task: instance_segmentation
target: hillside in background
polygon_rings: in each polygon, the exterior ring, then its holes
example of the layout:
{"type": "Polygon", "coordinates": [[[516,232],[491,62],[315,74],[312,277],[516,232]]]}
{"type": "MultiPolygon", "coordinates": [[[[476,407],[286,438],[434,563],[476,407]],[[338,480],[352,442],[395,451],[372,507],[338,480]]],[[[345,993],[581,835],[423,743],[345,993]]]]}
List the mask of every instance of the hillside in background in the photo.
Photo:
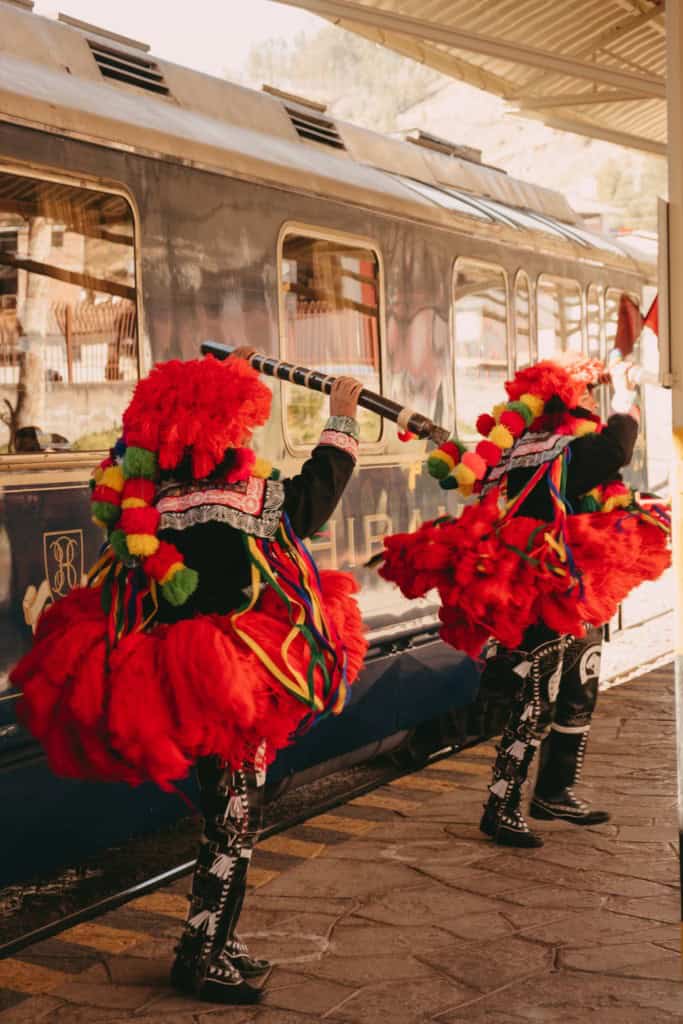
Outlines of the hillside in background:
{"type": "Polygon", "coordinates": [[[666,167],[664,159],[547,128],[541,123],[512,115],[505,101],[452,79],[332,25],[313,35],[294,37],[291,41],[273,40],[249,52],[241,78],[244,83],[258,89],[265,83],[326,103],[335,116],[384,133],[418,127],[456,142],[481,149],[484,162],[503,168],[514,176],[565,192],[576,209],[604,203],[606,225],[613,230],[656,230],[656,199],[666,189],[666,167]]]}

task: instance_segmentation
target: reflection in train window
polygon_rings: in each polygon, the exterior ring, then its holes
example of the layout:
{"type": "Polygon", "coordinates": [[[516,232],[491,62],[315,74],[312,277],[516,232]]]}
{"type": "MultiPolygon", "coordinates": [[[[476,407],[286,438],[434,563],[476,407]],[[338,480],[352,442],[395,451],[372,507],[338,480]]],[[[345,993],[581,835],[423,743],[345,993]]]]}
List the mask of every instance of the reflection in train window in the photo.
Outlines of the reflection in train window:
{"type": "Polygon", "coordinates": [[[508,376],[508,323],[506,278],[502,269],[496,266],[460,258],[456,263],[454,283],[454,325],[455,341],[457,434],[464,439],[476,436],[476,420],[482,409],[488,410],[505,398],[504,383],[508,376]]]}
{"type": "Polygon", "coordinates": [[[570,351],[579,352],[583,351],[582,312],[581,289],[576,281],[541,274],[537,284],[537,334],[539,359],[549,359],[561,352],[570,351]]]}
{"type": "Polygon", "coordinates": [[[0,171],[0,427],[0,452],[18,453],[44,451],[101,450],[110,446],[118,435],[121,416],[138,375],[138,357],[133,214],[123,197],[0,171]]]}
{"type": "Polygon", "coordinates": [[[587,304],[586,308],[587,318],[586,322],[587,326],[587,331],[588,355],[593,358],[602,358],[602,322],[600,304],[600,291],[596,285],[590,285],[587,290],[587,304]]]}
{"type": "Polygon", "coordinates": [[[517,275],[515,282],[515,298],[514,303],[515,325],[515,365],[517,369],[527,366],[533,362],[531,330],[531,305],[529,279],[525,271],[520,271],[517,275]]]}
{"type": "MultiPolygon", "coordinates": [[[[287,233],[283,240],[280,267],[280,284],[282,303],[281,346],[283,359],[331,374],[356,376],[369,390],[380,391],[379,262],[377,253],[363,245],[321,237],[287,233]]],[[[295,445],[310,445],[316,441],[327,419],[329,402],[326,396],[301,388],[287,387],[283,389],[288,440],[295,445]]],[[[374,443],[381,438],[381,418],[360,408],[358,414],[361,442],[374,443]]]]}

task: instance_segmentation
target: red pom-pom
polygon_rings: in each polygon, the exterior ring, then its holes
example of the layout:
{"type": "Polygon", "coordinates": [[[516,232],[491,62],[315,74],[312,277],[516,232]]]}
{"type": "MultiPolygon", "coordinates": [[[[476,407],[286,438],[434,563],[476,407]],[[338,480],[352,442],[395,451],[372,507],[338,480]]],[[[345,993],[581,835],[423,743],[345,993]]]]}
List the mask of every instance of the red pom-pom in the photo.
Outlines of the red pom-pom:
{"type": "Polygon", "coordinates": [[[408,442],[417,439],[417,435],[410,431],[399,431],[397,435],[399,440],[402,442],[408,442]]]}
{"type": "Polygon", "coordinates": [[[104,502],[119,506],[121,503],[121,493],[109,487],[101,485],[97,485],[93,490],[91,496],[91,500],[94,502],[104,502]]]}
{"type": "Polygon", "coordinates": [[[479,416],[476,422],[476,430],[486,438],[496,424],[494,417],[489,414],[484,413],[479,416]]]}
{"type": "Polygon", "coordinates": [[[455,466],[459,463],[461,456],[461,449],[455,442],[447,441],[438,447],[442,451],[452,459],[455,466]]]}
{"type": "Polygon", "coordinates": [[[500,462],[502,455],[501,449],[493,443],[487,440],[482,440],[477,445],[475,450],[480,456],[486,462],[488,466],[492,467],[496,465],[500,462]]]}
{"type": "Polygon", "coordinates": [[[157,509],[153,507],[145,507],[143,508],[132,508],[124,510],[119,521],[119,526],[126,534],[148,534],[152,535],[156,533],[159,523],[160,515],[157,509]]]}
{"type": "Polygon", "coordinates": [[[172,545],[164,541],[161,541],[157,550],[154,554],[144,559],[143,563],[143,567],[146,574],[156,580],[161,580],[166,574],[173,564],[183,561],[182,557],[176,548],[172,545]]]}
{"type": "Polygon", "coordinates": [[[526,423],[523,416],[517,412],[508,410],[501,415],[500,421],[510,432],[514,437],[518,437],[523,433],[526,428],[526,423]]]}
{"type": "Polygon", "coordinates": [[[144,501],[148,504],[152,503],[154,499],[156,491],[156,487],[153,481],[142,478],[133,478],[125,481],[123,492],[123,500],[136,498],[144,501]]]}

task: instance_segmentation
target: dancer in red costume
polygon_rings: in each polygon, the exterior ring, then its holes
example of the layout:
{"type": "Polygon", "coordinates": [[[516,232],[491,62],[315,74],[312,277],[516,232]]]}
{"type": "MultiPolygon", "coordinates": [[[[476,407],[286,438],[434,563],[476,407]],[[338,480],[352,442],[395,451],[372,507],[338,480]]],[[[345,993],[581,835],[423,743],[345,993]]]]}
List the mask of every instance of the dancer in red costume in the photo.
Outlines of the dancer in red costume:
{"type": "Polygon", "coordinates": [[[171,977],[175,986],[202,999],[227,1003],[257,1002],[261,990],[248,982],[269,970],[267,962],[253,959],[236,934],[250,856],[259,834],[266,766],[284,746],[323,715],[340,712],[367,650],[351,575],[319,571],[300,539],[315,534],[331,515],[353,471],[357,450],[356,404],[362,385],[351,378],[339,378],[330,394],[330,418],[315,449],[298,476],[280,482],[248,446],[253,430],[269,418],[271,391],[244,360],[254,351],[243,347],[224,363],[213,358],[160,364],[138,386],[123,418],[124,436],[93,476],[93,517],[107,529],[107,542],[85,588],[76,589],[43,613],[32,650],[13,670],[12,681],[23,690],[21,713],[28,727],[43,744],[54,772],[71,777],[139,783],[150,780],[168,789],[197,763],[206,825],[193,882],[190,910],[171,977]]]}
{"type": "Polygon", "coordinates": [[[490,795],[479,827],[499,844],[540,847],[542,839],[530,829],[520,810],[521,792],[535,753],[555,717],[556,728],[546,742],[532,813],[537,818],[560,818],[579,824],[594,824],[609,817],[578,799],[571,789],[580,769],[596,694],[599,635],[596,628],[609,621],[628,592],[641,581],[657,578],[669,564],[667,512],[655,503],[644,509],[620,479],[618,471],[630,461],[638,430],[639,413],[626,389],[626,375],[612,372],[623,383],[615,392],[616,406],[606,425],[599,422],[592,390],[608,378],[603,364],[577,356],[558,362],[546,361],[519,372],[506,386],[509,400],[478,420],[477,427],[485,437],[472,452],[453,438],[429,457],[429,469],[446,488],[458,489],[464,497],[477,496],[456,520],[448,517],[423,525],[415,534],[387,538],[381,575],[397,583],[408,597],[417,597],[436,587],[441,598],[442,639],[478,657],[491,637],[482,685],[506,679],[515,701],[498,751],[490,795]]]}

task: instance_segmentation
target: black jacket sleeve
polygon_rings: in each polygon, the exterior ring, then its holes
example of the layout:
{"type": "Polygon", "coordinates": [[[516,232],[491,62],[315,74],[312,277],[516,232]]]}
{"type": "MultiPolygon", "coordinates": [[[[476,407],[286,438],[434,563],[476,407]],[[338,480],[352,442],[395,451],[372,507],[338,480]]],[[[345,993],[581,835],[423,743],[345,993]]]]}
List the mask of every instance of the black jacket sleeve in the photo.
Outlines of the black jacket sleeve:
{"type": "Polygon", "coordinates": [[[568,466],[566,492],[568,499],[572,501],[586,493],[599,484],[609,481],[625,466],[630,462],[637,437],[639,426],[637,421],[628,414],[614,414],[609,419],[605,428],[599,433],[586,435],[570,443],[571,460],[568,466]]]}
{"type": "Polygon", "coordinates": [[[285,490],[284,510],[288,516],[294,531],[299,537],[305,538],[314,535],[331,517],[353,472],[355,461],[352,455],[338,448],[328,445],[318,445],[304,464],[299,474],[283,481],[285,490]]]}

